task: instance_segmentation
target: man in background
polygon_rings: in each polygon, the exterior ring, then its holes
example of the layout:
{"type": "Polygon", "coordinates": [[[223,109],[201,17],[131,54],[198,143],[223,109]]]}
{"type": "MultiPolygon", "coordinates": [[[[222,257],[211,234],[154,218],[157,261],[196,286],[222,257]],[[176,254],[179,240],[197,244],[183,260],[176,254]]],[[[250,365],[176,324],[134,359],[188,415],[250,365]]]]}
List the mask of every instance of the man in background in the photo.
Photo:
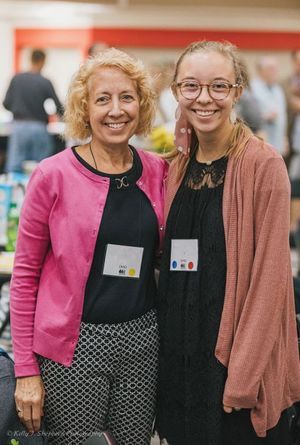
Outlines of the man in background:
{"type": "Polygon", "coordinates": [[[104,42],[94,42],[88,49],[88,57],[94,57],[98,55],[99,53],[108,48],[108,45],[104,42]]]}
{"type": "Polygon", "coordinates": [[[8,141],[7,156],[5,168],[5,172],[22,171],[22,165],[25,160],[30,160],[39,161],[53,153],[53,142],[51,137],[47,131],[48,115],[45,109],[45,102],[50,99],[55,103],[57,113],[62,114],[62,106],[56,94],[52,83],[41,74],[46,58],[46,54],[41,50],[33,50],[31,57],[31,67],[30,71],[16,74],[12,79],[3,102],[4,107],[13,113],[13,121],[11,134],[8,141]]]}
{"type": "Polygon", "coordinates": [[[168,131],[174,132],[175,128],[175,112],[178,105],[176,100],[172,92],[171,87],[174,69],[175,65],[173,60],[156,60],[150,67],[150,71],[153,82],[153,86],[157,99],[157,107],[156,118],[154,126],[165,126],[168,131]]]}
{"type": "Polygon", "coordinates": [[[245,61],[241,59],[241,63],[243,66],[243,72],[247,74],[248,81],[244,88],[241,96],[235,108],[238,116],[240,118],[249,126],[253,133],[265,139],[265,135],[262,129],[263,122],[261,109],[259,104],[256,98],[251,90],[250,82],[250,78],[247,65],[245,61]]]}
{"type": "Polygon", "coordinates": [[[286,101],[284,92],[279,83],[279,69],[277,59],[271,56],[265,56],[260,59],[257,66],[258,78],[251,80],[251,89],[259,104],[262,116],[262,129],[265,133],[267,142],[273,145],[282,156],[286,156],[288,152],[288,146],[286,133],[287,129],[286,101]]]}
{"type": "Polygon", "coordinates": [[[293,73],[285,80],[284,85],[287,100],[288,112],[288,133],[292,156],[289,170],[290,176],[292,180],[300,180],[300,49],[292,52],[293,73]]]}
{"type": "MultiPolygon", "coordinates": [[[[291,151],[291,155],[289,165],[289,174],[291,181],[291,233],[297,250],[298,268],[298,273],[296,293],[299,297],[300,281],[300,199],[300,49],[292,52],[291,57],[292,55],[293,72],[284,82],[284,89],[286,94],[288,117],[288,134],[291,151]]],[[[299,423],[300,421],[300,414],[299,416],[299,423]]]]}

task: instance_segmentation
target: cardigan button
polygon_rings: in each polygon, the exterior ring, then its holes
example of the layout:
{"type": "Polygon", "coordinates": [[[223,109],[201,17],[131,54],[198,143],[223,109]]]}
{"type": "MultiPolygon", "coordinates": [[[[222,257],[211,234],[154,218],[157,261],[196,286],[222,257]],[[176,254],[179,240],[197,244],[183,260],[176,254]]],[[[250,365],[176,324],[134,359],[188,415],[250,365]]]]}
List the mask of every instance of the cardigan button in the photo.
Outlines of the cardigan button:
{"type": "Polygon", "coordinates": [[[159,229],[161,231],[163,231],[164,230],[164,226],[162,224],[159,229]]]}
{"type": "Polygon", "coordinates": [[[153,207],[156,207],[156,203],[154,202],[152,203],[153,207]]]}

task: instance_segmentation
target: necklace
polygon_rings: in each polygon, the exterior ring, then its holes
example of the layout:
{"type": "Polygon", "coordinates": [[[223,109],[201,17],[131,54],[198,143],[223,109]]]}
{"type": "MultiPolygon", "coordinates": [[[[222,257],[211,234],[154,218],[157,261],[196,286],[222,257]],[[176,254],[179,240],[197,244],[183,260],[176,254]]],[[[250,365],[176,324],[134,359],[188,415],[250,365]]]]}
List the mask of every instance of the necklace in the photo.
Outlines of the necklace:
{"type": "MultiPolygon", "coordinates": [[[[122,176],[124,177],[119,178],[115,178],[117,189],[125,188],[129,186],[127,175],[122,176]]],[[[91,146],[91,142],[90,141],[89,146],[90,152],[93,159],[93,160],[95,167],[96,170],[99,171],[98,168],[96,160],[94,156],[93,151],[91,146]]],[[[129,150],[132,158],[132,161],[134,161],[134,155],[132,150],[129,146],[129,150]]]]}
{"type": "Polygon", "coordinates": [[[195,157],[197,161],[201,163],[204,163],[209,166],[212,165],[213,162],[220,159],[224,157],[224,150],[222,154],[222,152],[217,153],[214,157],[214,159],[207,160],[204,155],[202,149],[200,152],[200,147],[199,145],[195,157]],[[200,155],[201,160],[197,159],[197,154],[200,155]],[[205,158],[204,159],[204,160],[201,159],[205,158]]]}
{"type": "Polygon", "coordinates": [[[97,164],[92,150],[91,143],[89,143],[89,146],[90,152],[92,156],[93,160],[96,170],[98,170],[97,164]]]}

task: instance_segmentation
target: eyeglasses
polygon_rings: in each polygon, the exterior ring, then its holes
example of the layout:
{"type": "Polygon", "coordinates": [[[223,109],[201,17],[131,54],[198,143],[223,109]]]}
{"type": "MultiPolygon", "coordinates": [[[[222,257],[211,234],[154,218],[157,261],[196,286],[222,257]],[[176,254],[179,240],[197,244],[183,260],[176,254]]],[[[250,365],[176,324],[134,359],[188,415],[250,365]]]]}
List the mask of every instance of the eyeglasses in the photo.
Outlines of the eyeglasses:
{"type": "Polygon", "coordinates": [[[231,84],[226,82],[216,81],[209,84],[201,84],[196,81],[184,81],[175,84],[179,89],[181,94],[185,99],[192,100],[196,100],[200,95],[202,91],[203,87],[207,87],[208,94],[212,99],[217,101],[225,99],[229,94],[232,88],[237,88],[240,84],[231,84]]]}

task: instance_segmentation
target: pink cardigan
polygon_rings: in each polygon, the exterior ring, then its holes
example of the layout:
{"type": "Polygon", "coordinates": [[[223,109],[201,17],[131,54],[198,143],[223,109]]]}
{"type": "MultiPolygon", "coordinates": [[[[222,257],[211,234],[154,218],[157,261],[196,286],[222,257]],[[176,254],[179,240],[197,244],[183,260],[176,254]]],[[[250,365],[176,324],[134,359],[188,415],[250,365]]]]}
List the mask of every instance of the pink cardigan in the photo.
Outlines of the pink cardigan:
{"type": "MultiPolygon", "coordinates": [[[[217,359],[229,369],[223,397],[223,404],[234,407],[251,408],[251,417],[254,428],[258,436],[265,437],[266,431],[276,425],[282,411],[300,399],[300,370],[295,318],[295,313],[289,245],[289,225],[290,185],[285,165],[279,154],[268,144],[264,144],[255,137],[251,137],[242,155],[237,159],[229,158],[224,186],[223,205],[223,216],[226,242],[227,268],[225,299],[215,354],[217,359]]],[[[171,165],[167,182],[165,213],[166,220],[171,205],[182,179],[177,177],[178,156],[171,165]]]]}
{"type": "MultiPolygon", "coordinates": [[[[25,201],[22,208],[14,267],[11,283],[11,319],[16,377],[40,374],[36,353],[67,366],[71,365],[79,334],[85,288],[93,258],[95,246],[109,188],[110,179],[95,174],[82,165],[69,148],[58,154],[42,161],[33,174],[27,189],[25,201]]],[[[163,230],[163,181],[167,171],[166,162],[151,153],[137,150],[143,166],[142,174],[136,184],[145,194],[149,200],[157,217],[157,228],[162,242],[163,230]]]]}

